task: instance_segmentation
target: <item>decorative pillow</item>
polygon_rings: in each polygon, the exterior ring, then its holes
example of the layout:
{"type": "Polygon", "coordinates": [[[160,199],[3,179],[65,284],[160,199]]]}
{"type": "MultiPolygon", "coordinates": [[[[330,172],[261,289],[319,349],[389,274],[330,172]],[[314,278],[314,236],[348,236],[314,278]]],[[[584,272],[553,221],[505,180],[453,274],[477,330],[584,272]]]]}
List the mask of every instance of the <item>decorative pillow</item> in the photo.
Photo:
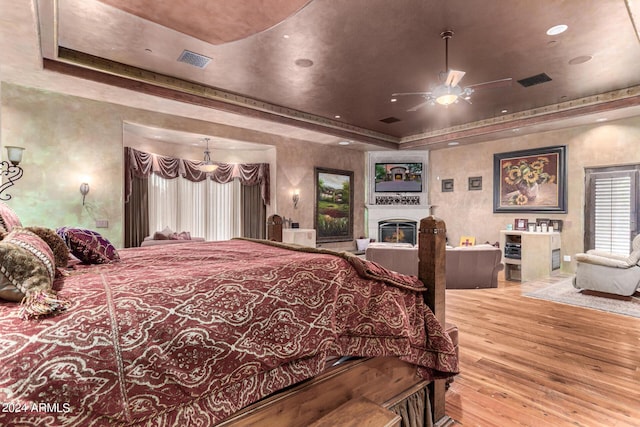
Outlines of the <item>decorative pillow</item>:
{"type": "Polygon", "coordinates": [[[12,301],[22,301],[22,318],[30,318],[53,313],[67,309],[68,301],[59,300],[52,288],[55,272],[55,263],[53,253],[47,243],[31,231],[16,226],[0,244],[0,297],[12,301]]]}
{"type": "Polygon", "coordinates": [[[172,238],[172,237],[175,233],[167,226],[161,231],[156,231],[153,236],[154,241],[155,240],[167,240],[172,238]]]}
{"type": "Polygon", "coordinates": [[[30,231],[39,236],[42,240],[46,242],[53,252],[55,264],[56,268],[63,268],[67,267],[69,259],[69,249],[63,239],[57,234],[55,230],[43,227],[38,227],[34,226],[32,227],[25,227],[25,229],[30,231]]]}
{"type": "Polygon", "coordinates": [[[98,264],[109,263],[119,261],[120,257],[115,247],[105,238],[95,231],[81,228],[65,227],[61,227],[56,230],[57,234],[63,239],[73,255],[83,263],[94,264],[98,264]]]}
{"type": "Polygon", "coordinates": [[[191,237],[190,232],[184,231],[179,233],[174,233],[171,238],[173,240],[191,240],[191,237]]]}
{"type": "Polygon", "coordinates": [[[7,205],[3,202],[0,202],[0,231],[9,232],[15,227],[21,227],[22,225],[18,217],[12,209],[7,205]]]}

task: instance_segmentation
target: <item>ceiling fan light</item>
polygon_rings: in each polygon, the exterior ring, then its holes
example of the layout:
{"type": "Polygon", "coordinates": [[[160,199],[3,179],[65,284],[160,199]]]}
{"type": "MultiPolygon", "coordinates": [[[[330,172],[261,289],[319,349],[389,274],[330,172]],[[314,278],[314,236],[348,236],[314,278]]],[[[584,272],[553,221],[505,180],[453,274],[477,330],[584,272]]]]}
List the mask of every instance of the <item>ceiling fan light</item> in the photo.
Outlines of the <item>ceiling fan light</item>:
{"type": "Polygon", "coordinates": [[[434,89],[433,94],[436,103],[446,106],[450,105],[458,101],[459,96],[462,94],[462,90],[459,86],[455,86],[451,87],[450,86],[440,85],[434,89]]]}
{"type": "Polygon", "coordinates": [[[454,103],[458,100],[458,96],[454,94],[446,94],[436,98],[436,102],[441,105],[446,105],[444,106],[450,105],[454,103]]]}

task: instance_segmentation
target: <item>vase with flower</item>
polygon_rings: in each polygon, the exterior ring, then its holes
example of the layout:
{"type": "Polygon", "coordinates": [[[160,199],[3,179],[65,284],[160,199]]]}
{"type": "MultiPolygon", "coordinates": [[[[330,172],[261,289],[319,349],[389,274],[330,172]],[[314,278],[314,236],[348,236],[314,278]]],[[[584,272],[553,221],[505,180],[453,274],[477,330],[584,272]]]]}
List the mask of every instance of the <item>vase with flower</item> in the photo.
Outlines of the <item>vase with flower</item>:
{"type": "Polygon", "coordinates": [[[525,205],[535,201],[538,196],[541,184],[553,182],[557,178],[544,170],[549,161],[548,157],[540,156],[538,157],[524,158],[514,162],[507,162],[503,165],[504,177],[504,182],[516,190],[509,198],[508,203],[512,205],[525,205]]]}

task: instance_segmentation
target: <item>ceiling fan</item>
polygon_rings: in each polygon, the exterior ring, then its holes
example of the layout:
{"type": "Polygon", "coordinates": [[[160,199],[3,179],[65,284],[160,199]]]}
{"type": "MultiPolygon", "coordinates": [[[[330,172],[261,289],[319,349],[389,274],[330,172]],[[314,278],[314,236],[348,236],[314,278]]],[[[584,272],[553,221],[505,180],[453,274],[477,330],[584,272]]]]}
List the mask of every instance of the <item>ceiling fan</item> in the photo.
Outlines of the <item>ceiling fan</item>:
{"type": "Polygon", "coordinates": [[[456,103],[461,99],[471,104],[471,95],[478,89],[484,88],[508,86],[511,84],[512,78],[508,78],[476,84],[463,87],[459,86],[459,83],[466,73],[464,71],[449,69],[448,62],[448,42],[454,33],[451,29],[440,33],[442,39],[445,40],[445,62],[446,72],[440,74],[444,76],[444,83],[437,86],[431,91],[423,92],[393,93],[392,96],[417,95],[424,97],[426,101],[419,104],[406,111],[415,111],[426,105],[433,105],[438,104],[446,106],[456,103]]]}

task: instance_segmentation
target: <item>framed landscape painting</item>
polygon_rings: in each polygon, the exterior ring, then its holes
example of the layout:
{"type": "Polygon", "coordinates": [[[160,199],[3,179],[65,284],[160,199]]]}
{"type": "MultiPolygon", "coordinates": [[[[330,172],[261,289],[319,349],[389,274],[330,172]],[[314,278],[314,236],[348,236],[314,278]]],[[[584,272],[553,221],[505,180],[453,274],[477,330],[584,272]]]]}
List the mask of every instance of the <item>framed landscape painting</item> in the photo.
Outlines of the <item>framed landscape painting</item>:
{"type": "Polygon", "coordinates": [[[566,213],[567,198],[566,181],[566,145],[541,148],[494,154],[494,212],[545,212],[566,213]]]}
{"type": "Polygon", "coordinates": [[[317,242],[330,242],[349,241],[353,240],[353,172],[315,167],[315,181],[316,197],[314,221],[317,242]]]}

